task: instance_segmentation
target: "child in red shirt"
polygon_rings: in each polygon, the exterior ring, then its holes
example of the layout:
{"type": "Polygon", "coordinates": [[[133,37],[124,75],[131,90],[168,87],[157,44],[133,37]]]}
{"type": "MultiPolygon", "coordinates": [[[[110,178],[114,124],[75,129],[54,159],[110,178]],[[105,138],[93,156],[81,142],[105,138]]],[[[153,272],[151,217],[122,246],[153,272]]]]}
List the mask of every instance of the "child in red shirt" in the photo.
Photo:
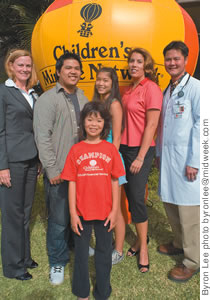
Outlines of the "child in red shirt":
{"type": "Polygon", "coordinates": [[[66,162],[60,178],[69,181],[69,203],[71,219],[71,226],[75,234],[75,260],[72,287],[72,292],[80,299],[88,299],[90,288],[88,266],[88,262],[89,242],[91,237],[92,227],[94,228],[96,239],[95,255],[96,283],[94,293],[95,298],[101,300],[106,299],[111,295],[110,275],[112,263],[112,230],[116,224],[117,214],[119,209],[118,182],[118,178],[125,174],[124,168],[119,154],[115,146],[105,140],[110,130],[110,114],[102,103],[93,101],[86,104],[81,113],[81,123],[80,134],[83,140],[72,147],[67,157],[66,162]]]}

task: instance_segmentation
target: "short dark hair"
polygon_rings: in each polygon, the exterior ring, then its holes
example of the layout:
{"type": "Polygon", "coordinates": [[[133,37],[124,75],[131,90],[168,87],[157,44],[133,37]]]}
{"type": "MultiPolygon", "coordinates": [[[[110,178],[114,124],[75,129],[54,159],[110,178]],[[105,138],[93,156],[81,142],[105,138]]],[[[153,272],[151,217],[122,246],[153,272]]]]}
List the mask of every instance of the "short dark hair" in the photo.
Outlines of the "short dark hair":
{"type": "Polygon", "coordinates": [[[80,58],[77,54],[70,52],[66,52],[66,53],[62,55],[57,59],[55,67],[56,67],[56,76],[58,80],[59,76],[58,77],[57,72],[60,72],[65,60],[70,59],[72,59],[77,60],[80,66],[80,70],[82,71],[82,64],[80,58]]]}
{"type": "Polygon", "coordinates": [[[84,125],[85,119],[88,116],[93,114],[96,115],[99,113],[101,117],[104,121],[104,127],[100,135],[101,139],[105,139],[107,138],[110,131],[111,117],[109,111],[102,102],[96,101],[92,101],[87,103],[86,103],[81,112],[80,117],[80,130],[79,134],[80,140],[85,140],[87,136],[84,125]]]}
{"type": "Polygon", "coordinates": [[[163,52],[164,58],[165,56],[167,51],[174,49],[179,50],[180,50],[182,54],[185,58],[188,57],[189,51],[189,49],[185,43],[181,41],[173,41],[171,42],[164,48],[163,52]]]}

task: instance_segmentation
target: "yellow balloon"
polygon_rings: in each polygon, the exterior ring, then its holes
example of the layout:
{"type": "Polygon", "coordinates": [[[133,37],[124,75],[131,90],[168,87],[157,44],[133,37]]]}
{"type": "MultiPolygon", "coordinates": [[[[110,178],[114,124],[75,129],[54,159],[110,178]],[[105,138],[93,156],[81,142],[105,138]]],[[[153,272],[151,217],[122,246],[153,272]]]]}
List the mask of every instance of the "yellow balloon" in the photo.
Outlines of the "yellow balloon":
{"type": "Polygon", "coordinates": [[[101,66],[110,66],[115,68],[117,72],[121,89],[130,84],[130,80],[127,68],[127,58],[130,48],[137,47],[141,47],[147,49],[151,54],[155,61],[159,80],[160,88],[165,88],[169,81],[169,77],[164,68],[163,63],[163,56],[162,52],[164,47],[173,40],[182,40],[187,44],[190,50],[189,60],[187,69],[192,75],[196,65],[198,54],[198,38],[196,29],[192,20],[186,12],[179,6],[175,0],[97,0],[93,1],[89,0],[55,0],[38,21],[34,29],[32,37],[32,52],[41,86],[45,90],[52,88],[55,84],[55,67],[56,59],[67,51],[69,51],[79,54],[83,65],[83,72],[79,85],[84,91],[87,97],[91,100],[97,71],[101,66]]]}

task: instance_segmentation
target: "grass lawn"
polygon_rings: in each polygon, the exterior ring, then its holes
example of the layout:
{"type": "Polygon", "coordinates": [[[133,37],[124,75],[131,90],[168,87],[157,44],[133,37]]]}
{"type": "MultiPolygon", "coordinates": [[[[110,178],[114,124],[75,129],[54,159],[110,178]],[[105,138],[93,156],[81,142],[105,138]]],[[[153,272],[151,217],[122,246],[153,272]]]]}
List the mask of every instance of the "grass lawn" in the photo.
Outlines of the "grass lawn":
{"type": "MultiPolygon", "coordinates": [[[[154,169],[150,177],[149,188],[148,215],[149,213],[149,233],[150,239],[149,248],[150,270],[147,274],[142,274],[138,271],[136,258],[126,257],[120,264],[113,266],[111,276],[112,292],[110,300],[141,300],[178,299],[182,300],[187,299],[192,300],[196,300],[200,298],[200,292],[199,288],[200,282],[199,274],[195,275],[188,283],[175,283],[167,279],[167,274],[177,261],[182,261],[182,256],[175,257],[170,257],[158,254],[156,248],[160,243],[167,242],[173,237],[162,204],[158,198],[157,193],[157,175],[154,169]]],[[[55,286],[50,285],[48,278],[49,269],[46,248],[46,214],[42,181],[41,179],[38,183],[35,201],[34,203],[31,224],[31,246],[33,259],[39,263],[39,268],[30,271],[33,276],[32,280],[23,282],[13,279],[8,279],[2,276],[1,260],[0,263],[0,299],[5,300],[57,300],[76,299],[71,292],[71,284],[74,255],[71,251],[71,260],[65,269],[65,280],[63,284],[59,286],[55,286]]],[[[127,225],[126,238],[124,249],[124,254],[135,239],[135,231],[133,225],[127,225]]],[[[94,259],[92,256],[89,261],[90,269],[91,293],[95,279],[94,264],[94,259]]],[[[92,292],[90,298],[93,299],[92,292]]]]}

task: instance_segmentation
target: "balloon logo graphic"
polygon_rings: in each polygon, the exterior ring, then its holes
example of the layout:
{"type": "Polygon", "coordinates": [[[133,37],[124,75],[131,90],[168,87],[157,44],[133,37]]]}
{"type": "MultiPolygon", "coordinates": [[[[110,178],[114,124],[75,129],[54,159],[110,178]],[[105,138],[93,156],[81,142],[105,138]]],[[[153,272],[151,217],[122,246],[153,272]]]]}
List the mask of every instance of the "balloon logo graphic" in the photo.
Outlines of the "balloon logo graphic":
{"type": "Polygon", "coordinates": [[[88,4],[83,7],[80,12],[81,17],[83,18],[85,22],[84,22],[80,25],[82,29],[78,30],[78,34],[79,32],[81,37],[88,37],[92,35],[91,28],[92,30],[93,26],[91,23],[92,21],[96,19],[101,15],[102,11],[102,7],[99,5],[95,3],[91,3],[93,4],[88,4]]]}

